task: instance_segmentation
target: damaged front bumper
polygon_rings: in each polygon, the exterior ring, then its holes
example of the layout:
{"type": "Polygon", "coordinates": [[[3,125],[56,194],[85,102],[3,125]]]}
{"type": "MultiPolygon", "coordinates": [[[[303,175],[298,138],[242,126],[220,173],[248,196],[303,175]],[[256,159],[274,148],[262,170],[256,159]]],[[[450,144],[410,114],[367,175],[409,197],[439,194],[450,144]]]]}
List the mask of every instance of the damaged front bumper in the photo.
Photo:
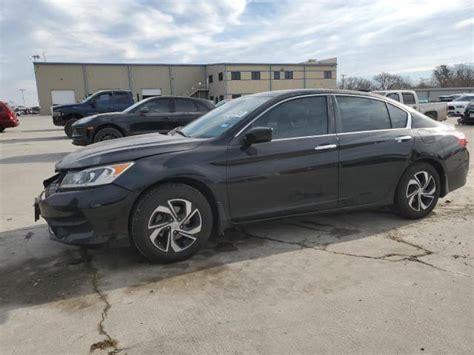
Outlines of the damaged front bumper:
{"type": "Polygon", "coordinates": [[[73,190],[60,190],[59,186],[61,178],[60,174],[44,181],[45,189],[35,200],[34,207],[35,220],[43,217],[49,225],[50,239],[71,245],[89,245],[102,244],[114,239],[128,236],[128,224],[130,212],[137,197],[137,194],[114,184],[105,185],[92,188],[73,190]]]}

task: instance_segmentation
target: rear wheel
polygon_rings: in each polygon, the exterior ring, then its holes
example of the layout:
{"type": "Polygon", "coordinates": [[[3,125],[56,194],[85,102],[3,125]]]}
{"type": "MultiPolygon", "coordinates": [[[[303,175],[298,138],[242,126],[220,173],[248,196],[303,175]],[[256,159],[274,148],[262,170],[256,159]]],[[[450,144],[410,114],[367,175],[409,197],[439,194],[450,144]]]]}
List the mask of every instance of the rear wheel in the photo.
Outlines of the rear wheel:
{"type": "Polygon", "coordinates": [[[422,218],[429,214],[435,207],[439,198],[441,185],[439,175],[435,168],[431,165],[426,163],[417,163],[408,169],[401,178],[396,195],[396,205],[398,213],[402,216],[409,219],[417,219],[422,218]]]}
{"type": "Polygon", "coordinates": [[[123,134],[118,130],[114,128],[110,127],[106,127],[101,129],[95,134],[94,138],[94,142],[98,142],[123,137],[123,134]]]}
{"type": "Polygon", "coordinates": [[[0,133],[4,131],[5,128],[1,125],[0,126],[0,133]]]}
{"type": "Polygon", "coordinates": [[[64,131],[66,135],[70,138],[72,138],[73,131],[72,124],[76,122],[78,120],[76,119],[69,119],[66,123],[64,127],[64,131]]]}
{"type": "Polygon", "coordinates": [[[213,217],[210,206],[206,198],[197,190],[189,185],[181,184],[166,184],[151,190],[139,200],[131,216],[131,237],[136,248],[149,260],[153,262],[166,263],[174,262],[186,259],[198,251],[207,241],[212,233],[213,217]]]}

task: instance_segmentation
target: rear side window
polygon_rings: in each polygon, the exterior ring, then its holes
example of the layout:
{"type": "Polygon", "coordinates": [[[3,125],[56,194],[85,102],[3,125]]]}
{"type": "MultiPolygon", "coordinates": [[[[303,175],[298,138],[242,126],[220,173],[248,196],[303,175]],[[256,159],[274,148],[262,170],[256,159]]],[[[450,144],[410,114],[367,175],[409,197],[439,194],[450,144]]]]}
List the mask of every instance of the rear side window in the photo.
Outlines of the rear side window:
{"type": "Polygon", "coordinates": [[[403,103],[407,105],[411,105],[416,104],[416,101],[414,95],[411,93],[402,93],[403,101],[403,103]]]}
{"type": "Polygon", "coordinates": [[[273,129],[273,139],[289,138],[328,134],[328,118],[326,97],[307,97],[291,100],[283,103],[273,108],[253,123],[251,127],[269,127],[273,129]]]}
{"type": "Polygon", "coordinates": [[[356,97],[338,96],[337,100],[341,121],[341,126],[339,129],[340,132],[348,132],[367,131],[385,129],[390,129],[391,125],[389,115],[385,102],[373,99],[356,97]]]}
{"type": "Polygon", "coordinates": [[[408,114],[404,111],[390,104],[387,104],[390,117],[393,129],[394,128],[402,128],[406,127],[408,116],[408,114]]]}
{"type": "Polygon", "coordinates": [[[197,110],[196,106],[193,101],[185,99],[175,99],[175,112],[196,112],[197,110]]]}
{"type": "Polygon", "coordinates": [[[114,101],[117,103],[127,103],[130,101],[129,98],[129,94],[125,92],[115,92],[114,95],[114,101]]]}
{"type": "Polygon", "coordinates": [[[416,111],[412,110],[411,109],[412,123],[412,128],[426,128],[439,127],[440,125],[438,122],[416,111]]]}
{"type": "Polygon", "coordinates": [[[399,96],[399,94],[397,93],[391,93],[387,95],[387,97],[394,100],[399,102],[400,101],[399,96]]]}

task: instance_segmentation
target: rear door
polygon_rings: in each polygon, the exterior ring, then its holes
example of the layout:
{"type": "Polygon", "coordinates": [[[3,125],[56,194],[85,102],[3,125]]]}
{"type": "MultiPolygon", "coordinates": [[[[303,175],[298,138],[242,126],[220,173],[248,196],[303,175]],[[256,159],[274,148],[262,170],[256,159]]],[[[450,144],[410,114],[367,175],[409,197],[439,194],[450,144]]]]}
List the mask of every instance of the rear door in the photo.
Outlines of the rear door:
{"type": "Polygon", "coordinates": [[[152,99],[145,102],[134,110],[134,116],[131,118],[130,127],[131,134],[140,134],[156,132],[165,133],[172,129],[172,126],[170,118],[171,112],[171,99],[167,98],[155,98],[157,99],[152,99]],[[147,109],[147,112],[139,112],[143,108],[147,109]]]}
{"type": "Polygon", "coordinates": [[[268,110],[232,141],[228,148],[227,185],[232,220],[239,221],[334,208],[337,204],[338,156],[337,139],[334,133],[334,123],[331,103],[324,94],[289,99],[279,103],[268,110]],[[242,145],[242,138],[248,130],[254,127],[269,127],[273,129],[273,139],[269,142],[256,144],[246,147],[242,145]]]}
{"type": "Polygon", "coordinates": [[[182,98],[175,98],[174,101],[174,109],[171,115],[171,121],[174,126],[173,128],[180,126],[184,126],[191,122],[202,115],[199,109],[194,100],[190,99],[182,98]]]}
{"type": "Polygon", "coordinates": [[[114,111],[120,112],[124,110],[132,104],[132,103],[130,99],[130,93],[122,91],[117,91],[113,93],[113,101],[114,111]]]}
{"type": "Polygon", "coordinates": [[[409,164],[413,145],[413,137],[409,122],[409,114],[404,110],[382,100],[368,97],[336,95],[337,107],[337,124],[340,166],[339,175],[339,207],[343,207],[382,203],[393,202],[394,192],[402,173],[409,164]]]}

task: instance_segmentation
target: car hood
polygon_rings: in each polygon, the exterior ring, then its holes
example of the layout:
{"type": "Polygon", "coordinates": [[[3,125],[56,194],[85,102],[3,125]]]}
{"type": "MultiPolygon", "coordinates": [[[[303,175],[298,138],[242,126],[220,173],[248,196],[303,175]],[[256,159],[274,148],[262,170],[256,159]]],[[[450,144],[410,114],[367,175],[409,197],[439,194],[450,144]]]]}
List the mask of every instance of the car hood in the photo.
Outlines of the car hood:
{"type": "Polygon", "coordinates": [[[52,110],[55,111],[59,111],[67,109],[72,109],[76,108],[80,106],[80,104],[61,104],[63,105],[58,105],[52,106],[52,110]]]}
{"type": "Polygon", "coordinates": [[[78,150],[67,155],[60,161],[56,164],[55,169],[58,171],[84,168],[113,163],[130,161],[149,156],[187,150],[195,147],[205,139],[200,139],[188,138],[178,135],[169,136],[156,133],[142,135],[122,138],[96,143],[78,150]]]}
{"type": "Polygon", "coordinates": [[[75,127],[84,126],[89,124],[98,119],[106,120],[108,119],[112,119],[117,117],[124,116],[124,112],[110,112],[112,113],[94,114],[96,115],[87,116],[76,121],[73,125],[73,127],[75,127]]]}

